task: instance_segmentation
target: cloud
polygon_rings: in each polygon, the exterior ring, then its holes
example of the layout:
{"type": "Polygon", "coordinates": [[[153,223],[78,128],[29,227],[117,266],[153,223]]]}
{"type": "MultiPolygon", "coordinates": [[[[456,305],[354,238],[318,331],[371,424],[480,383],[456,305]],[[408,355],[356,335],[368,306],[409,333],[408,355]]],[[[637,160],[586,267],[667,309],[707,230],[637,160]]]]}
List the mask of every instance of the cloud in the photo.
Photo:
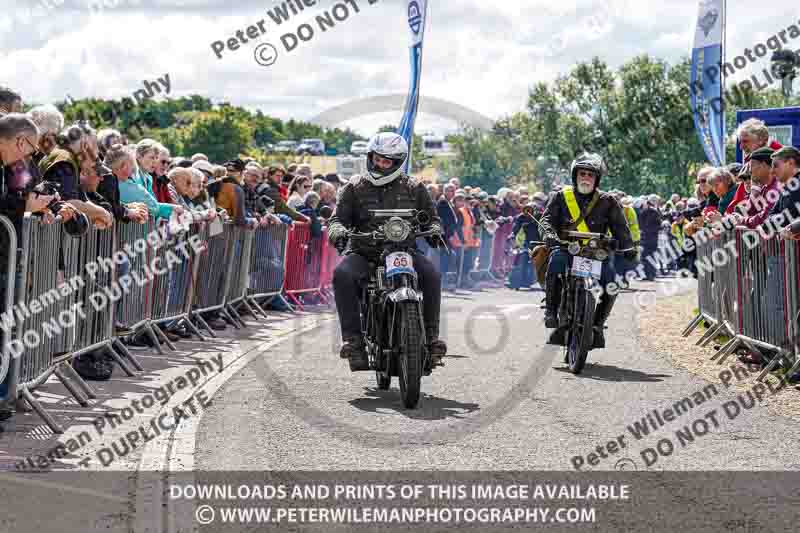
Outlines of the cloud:
{"type": "MultiPolygon", "coordinates": [[[[361,10],[324,33],[318,30],[313,39],[286,53],[279,38],[290,29],[341,1],[324,0],[298,18],[276,27],[266,12],[282,2],[272,0],[28,0],[0,19],[3,82],[21,91],[28,102],[60,101],[66,96],[118,98],[132,94],[145,81],[170,73],[173,96],[195,93],[283,118],[308,119],[327,108],[359,98],[407,91],[408,81],[408,32],[402,0],[380,0],[372,6],[365,0],[354,0],[361,10]],[[226,39],[264,18],[268,32],[234,51],[225,50],[222,60],[215,58],[209,43],[226,39]],[[275,64],[266,68],[254,63],[253,48],[263,41],[273,43],[281,52],[275,64]],[[90,2],[104,8],[89,10],[90,2]]],[[[638,54],[648,53],[675,62],[689,53],[697,14],[697,1],[643,2],[632,0],[533,0],[498,2],[475,0],[433,1],[423,61],[422,94],[457,102],[495,119],[524,109],[530,86],[568,72],[575,63],[598,55],[614,68],[638,54]]],[[[763,10],[757,5],[735,4],[729,10],[728,51],[741,50],[782,29],[795,19],[791,5],[763,10]]],[[[442,122],[434,117],[419,117],[421,127],[442,122]]],[[[380,117],[358,120],[366,131],[380,117]]]]}

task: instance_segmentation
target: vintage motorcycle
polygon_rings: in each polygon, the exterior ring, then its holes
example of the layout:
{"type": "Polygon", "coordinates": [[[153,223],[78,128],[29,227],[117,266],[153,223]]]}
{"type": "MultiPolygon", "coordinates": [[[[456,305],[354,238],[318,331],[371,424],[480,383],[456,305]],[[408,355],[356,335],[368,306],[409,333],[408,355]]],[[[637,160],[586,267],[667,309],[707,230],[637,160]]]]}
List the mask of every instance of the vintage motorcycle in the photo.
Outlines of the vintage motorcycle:
{"type": "Polygon", "coordinates": [[[413,249],[408,243],[427,236],[441,235],[436,230],[422,231],[431,221],[427,213],[410,209],[370,210],[374,217],[385,220],[376,231],[369,233],[350,232],[349,238],[367,240],[382,247],[379,262],[370,261],[370,276],[368,282],[363,286],[359,303],[363,338],[371,369],[375,370],[379,390],[388,390],[393,376],[398,376],[402,401],[406,408],[415,408],[419,400],[422,375],[430,375],[434,366],[444,366],[439,360],[435,360],[428,351],[423,319],[422,294],[414,266],[413,249]]]}
{"type": "Polygon", "coordinates": [[[588,354],[592,348],[594,332],[593,328],[596,303],[593,289],[597,289],[601,275],[603,262],[609,258],[610,254],[626,252],[628,250],[617,250],[617,240],[598,233],[569,231],[565,233],[567,240],[559,241],[572,257],[572,263],[564,277],[559,309],[559,328],[565,329],[564,360],[572,373],[579,374],[584,368],[588,354]]]}

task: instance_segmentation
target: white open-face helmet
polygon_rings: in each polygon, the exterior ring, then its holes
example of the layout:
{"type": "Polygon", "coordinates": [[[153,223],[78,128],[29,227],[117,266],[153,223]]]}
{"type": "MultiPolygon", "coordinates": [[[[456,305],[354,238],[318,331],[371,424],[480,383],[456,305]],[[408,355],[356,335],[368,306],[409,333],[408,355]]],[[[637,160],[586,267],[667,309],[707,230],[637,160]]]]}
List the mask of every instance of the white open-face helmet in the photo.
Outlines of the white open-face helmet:
{"type": "Polygon", "coordinates": [[[403,167],[408,157],[408,146],[404,138],[396,133],[388,132],[383,132],[372,137],[368,143],[367,150],[367,173],[365,177],[374,185],[381,186],[388,184],[402,174],[403,167]],[[390,160],[394,163],[389,168],[385,169],[380,168],[373,163],[373,156],[377,155],[390,160]]]}

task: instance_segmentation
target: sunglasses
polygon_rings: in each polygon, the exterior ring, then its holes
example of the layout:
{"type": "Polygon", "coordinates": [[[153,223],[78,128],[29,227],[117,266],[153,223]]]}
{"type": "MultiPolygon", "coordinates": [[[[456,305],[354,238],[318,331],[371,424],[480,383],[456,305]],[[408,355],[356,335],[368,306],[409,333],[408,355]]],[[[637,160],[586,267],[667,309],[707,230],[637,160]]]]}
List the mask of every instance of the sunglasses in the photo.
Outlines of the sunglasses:
{"type": "Polygon", "coordinates": [[[699,184],[703,184],[707,183],[707,179],[706,179],[702,178],[704,179],[700,179],[695,183],[699,184]]]}

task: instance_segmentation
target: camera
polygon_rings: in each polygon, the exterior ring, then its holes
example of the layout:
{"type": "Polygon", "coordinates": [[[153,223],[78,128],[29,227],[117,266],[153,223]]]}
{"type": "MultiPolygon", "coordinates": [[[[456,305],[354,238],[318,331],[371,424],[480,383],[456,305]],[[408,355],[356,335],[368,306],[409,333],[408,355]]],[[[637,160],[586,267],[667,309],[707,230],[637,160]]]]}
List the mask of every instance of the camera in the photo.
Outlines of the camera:
{"type": "Polygon", "coordinates": [[[702,207],[698,206],[698,207],[687,209],[683,212],[684,217],[691,220],[692,219],[702,216],[702,211],[703,211],[702,207]]]}
{"type": "Polygon", "coordinates": [[[47,181],[43,181],[32,188],[31,192],[37,195],[52,196],[56,197],[47,206],[52,213],[57,215],[59,211],[64,204],[64,202],[60,200],[60,189],[57,183],[47,181]]]}

